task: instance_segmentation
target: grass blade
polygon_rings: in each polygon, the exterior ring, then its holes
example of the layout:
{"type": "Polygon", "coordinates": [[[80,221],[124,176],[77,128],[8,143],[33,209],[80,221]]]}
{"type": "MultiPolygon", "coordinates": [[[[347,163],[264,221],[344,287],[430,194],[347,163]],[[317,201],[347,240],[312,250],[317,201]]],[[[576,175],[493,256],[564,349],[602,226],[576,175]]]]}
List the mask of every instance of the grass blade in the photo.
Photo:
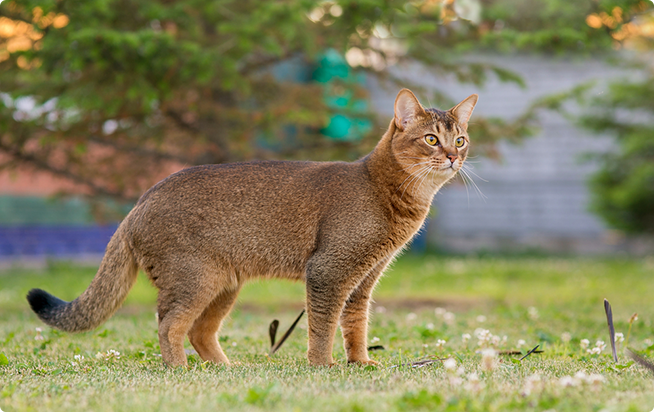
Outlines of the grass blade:
{"type": "Polygon", "coordinates": [[[278,331],[279,321],[276,319],[271,322],[271,323],[269,327],[269,333],[271,344],[271,351],[274,346],[275,346],[277,329],[278,331]]]}
{"type": "Polygon", "coordinates": [[[288,329],[277,344],[271,348],[271,352],[270,355],[272,356],[282,345],[295,328],[301,318],[305,312],[305,310],[302,310],[301,312],[289,329],[288,329]]]}
{"type": "Polygon", "coordinates": [[[618,361],[616,348],[615,343],[615,331],[613,321],[612,309],[610,304],[607,299],[604,299],[604,306],[609,330],[611,347],[612,347],[612,352],[614,360],[617,364],[618,361]]]}
{"type": "Polygon", "coordinates": [[[654,363],[651,362],[629,349],[624,350],[630,358],[638,364],[652,372],[654,372],[654,363]]]}

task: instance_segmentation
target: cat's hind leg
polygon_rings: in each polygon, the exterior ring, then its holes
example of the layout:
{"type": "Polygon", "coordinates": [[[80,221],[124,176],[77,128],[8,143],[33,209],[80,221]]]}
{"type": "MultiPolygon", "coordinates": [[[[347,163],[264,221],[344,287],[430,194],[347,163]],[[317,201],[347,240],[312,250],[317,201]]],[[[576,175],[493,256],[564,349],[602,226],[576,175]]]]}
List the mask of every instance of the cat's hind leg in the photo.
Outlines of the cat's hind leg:
{"type": "Polygon", "coordinates": [[[201,358],[206,361],[211,361],[218,364],[230,364],[219,343],[217,334],[220,328],[222,321],[228,314],[231,310],[235,302],[240,289],[239,288],[229,291],[225,290],[215,297],[202,313],[195,321],[188,334],[189,340],[198,353],[201,358]]]}
{"type": "Polygon", "coordinates": [[[167,365],[175,367],[188,365],[184,348],[184,339],[196,320],[210,304],[220,291],[220,285],[215,273],[204,267],[196,267],[197,270],[192,270],[189,265],[183,269],[166,273],[156,279],[155,284],[159,289],[157,303],[159,323],[159,329],[158,333],[162,358],[167,365]]]}

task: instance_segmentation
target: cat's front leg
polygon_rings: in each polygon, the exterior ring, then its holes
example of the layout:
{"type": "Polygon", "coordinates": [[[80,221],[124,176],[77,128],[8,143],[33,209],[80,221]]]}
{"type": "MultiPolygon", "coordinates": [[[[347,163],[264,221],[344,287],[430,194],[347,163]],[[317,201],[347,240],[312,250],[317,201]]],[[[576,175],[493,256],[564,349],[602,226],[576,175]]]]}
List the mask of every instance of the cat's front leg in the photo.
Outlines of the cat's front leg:
{"type": "Polygon", "coordinates": [[[314,256],[308,264],[306,279],[308,326],[309,343],[307,356],[310,364],[317,366],[328,366],[334,363],[332,356],[333,342],[340,317],[347,298],[353,290],[363,279],[369,271],[369,268],[356,268],[352,270],[353,264],[337,261],[328,255],[326,256],[314,256]]]}
{"type": "Polygon", "coordinates": [[[373,364],[378,364],[369,358],[367,347],[367,339],[369,308],[372,293],[377,282],[390,260],[385,259],[372,269],[359,285],[355,289],[347,299],[340,319],[340,323],[344,340],[344,347],[346,352],[348,363],[373,364]]]}

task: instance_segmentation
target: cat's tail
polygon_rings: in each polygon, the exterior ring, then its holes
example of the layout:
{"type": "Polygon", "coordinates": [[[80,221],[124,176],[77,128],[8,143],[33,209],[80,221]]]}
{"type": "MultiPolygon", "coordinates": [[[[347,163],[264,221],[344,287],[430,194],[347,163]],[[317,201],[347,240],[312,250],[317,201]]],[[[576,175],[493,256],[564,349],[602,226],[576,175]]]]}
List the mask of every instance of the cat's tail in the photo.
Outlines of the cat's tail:
{"type": "Polygon", "coordinates": [[[79,332],[94,329],[108,319],[120,306],[136,281],[138,269],[137,263],[129,248],[125,233],[126,225],[124,221],[111,239],[99,269],[95,277],[88,288],[77,298],[70,302],[66,302],[40,289],[31,289],[27,295],[27,299],[32,309],[43,322],[55,328],[69,332],[79,332]]]}

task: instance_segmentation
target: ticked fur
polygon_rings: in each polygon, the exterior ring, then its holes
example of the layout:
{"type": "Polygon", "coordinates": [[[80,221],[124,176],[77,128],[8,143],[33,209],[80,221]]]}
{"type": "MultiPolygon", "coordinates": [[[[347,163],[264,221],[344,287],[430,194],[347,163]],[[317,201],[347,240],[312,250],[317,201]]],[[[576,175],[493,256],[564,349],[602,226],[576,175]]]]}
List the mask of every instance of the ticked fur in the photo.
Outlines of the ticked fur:
{"type": "Polygon", "coordinates": [[[216,340],[222,319],[229,313],[243,284],[251,278],[286,278],[306,281],[309,335],[308,358],[313,365],[331,365],[333,341],[337,326],[341,325],[348,362],[373,363],[368,357],[366,339],[369,303],[373,288],[389,262],[409,241],[423,224],[436,191],[460,169],[467,155],[469,143],[467,124],[477,99],[474,94],[450,110],[424,109],[409,90],[403,89],[396,98],[394,119],[375,149],[358,162],[294,162],[274,161],[190,167],[164,179],[145,193],[121,224],[109,245],[98,274],[85,292],[73,302],[64,302],[37,288],[29,292],[28,299],[33,309],[43,321],[54,327],[73,332],[95,328],[116,310],[135,281],[137,269],[142,268],[158,290],[159,337],[163,360],[171,366],[187,365],[183,344],[186,335],[202,359],[222,363],[230,363],[216,340]]]}

